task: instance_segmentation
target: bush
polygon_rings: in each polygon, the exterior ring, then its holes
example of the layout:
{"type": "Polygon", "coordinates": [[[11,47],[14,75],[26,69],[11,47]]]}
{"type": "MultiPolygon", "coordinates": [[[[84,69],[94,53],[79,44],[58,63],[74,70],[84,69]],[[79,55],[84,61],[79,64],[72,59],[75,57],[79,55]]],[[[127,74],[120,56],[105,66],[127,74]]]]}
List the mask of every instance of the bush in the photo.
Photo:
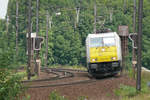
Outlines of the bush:
{"type": "Polygon", "coordinates": [[[1,69],[0,72],[0,100],[16,100],[20,93],[21,93],[22,89],[21,80],[20,82],[21,78],[19,75],[14,74],[8,70],[4,69],[1,69]]]}
{"type": "Polygon", "coordinates": [[[133,86],[120,85],[120,89],[115,90],[115,94],[118,96],[126,96],[131,97],[136,95],[137,93],[136,88],[132,87],[133,86]]]}

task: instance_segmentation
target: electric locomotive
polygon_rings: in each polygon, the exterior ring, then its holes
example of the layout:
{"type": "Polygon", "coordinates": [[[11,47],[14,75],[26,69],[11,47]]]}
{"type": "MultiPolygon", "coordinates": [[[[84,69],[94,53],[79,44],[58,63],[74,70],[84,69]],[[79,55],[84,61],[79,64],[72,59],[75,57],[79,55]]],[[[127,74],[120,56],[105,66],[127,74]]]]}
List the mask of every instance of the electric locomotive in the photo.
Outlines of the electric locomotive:
{"type": "Polygon", "coordinates": [[[122,59],[121,46],[121,42],[120,38],[116,32],[110,32],[108,33],[90,34],[87,36],[86,41],[86,48],[87,64],[87,68],[89,73],[93,76],[99,76],[114,75],[121,71],[122,65],[122,59]]]}

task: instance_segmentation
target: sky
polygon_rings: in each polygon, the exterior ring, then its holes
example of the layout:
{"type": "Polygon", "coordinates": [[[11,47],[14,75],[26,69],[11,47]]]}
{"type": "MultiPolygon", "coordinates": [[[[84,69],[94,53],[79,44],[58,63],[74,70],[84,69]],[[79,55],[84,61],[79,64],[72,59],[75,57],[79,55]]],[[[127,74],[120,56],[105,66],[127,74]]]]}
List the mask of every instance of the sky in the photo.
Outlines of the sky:
{"type": "Polygon", "coordinates": [[[0,0],[0,19],[4,19],[6,15],[7,11],[8,0],[0,0]]]}

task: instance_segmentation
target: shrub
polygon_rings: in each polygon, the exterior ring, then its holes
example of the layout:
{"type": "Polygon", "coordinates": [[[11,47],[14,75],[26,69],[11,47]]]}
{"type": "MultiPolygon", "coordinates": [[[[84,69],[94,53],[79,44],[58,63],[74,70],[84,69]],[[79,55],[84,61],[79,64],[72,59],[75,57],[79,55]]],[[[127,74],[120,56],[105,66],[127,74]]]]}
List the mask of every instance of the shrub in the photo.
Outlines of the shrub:
{"type": "Polygon", "coordinates": [[[11,71],[5,69],[1,69],[0,72],[0,100],[16,100],[20,93],[21,93],[22,89],[21,80],[20,82],[21,78],[19,75],[13,74],[11,73],[13,72],[9,72],[11,71]]]}
{"type": "Polygon", "coordinates": [[[136,88],[132,87],[133,86],[120,85],[120,88],[116,90],[115,89],[115,94],[118,96],[126,96],[131,97],[136,95],[137,93],[136,88]]]}

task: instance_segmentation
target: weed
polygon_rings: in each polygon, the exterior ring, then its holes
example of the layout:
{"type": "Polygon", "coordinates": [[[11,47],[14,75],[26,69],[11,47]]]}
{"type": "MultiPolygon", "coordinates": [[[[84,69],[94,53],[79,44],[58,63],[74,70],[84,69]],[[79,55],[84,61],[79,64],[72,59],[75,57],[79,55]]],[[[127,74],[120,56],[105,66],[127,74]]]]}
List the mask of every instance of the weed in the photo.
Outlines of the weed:
{"type": "MultiPolygon", "coordinates": [[[[55,91],[51,92],[51,93],[49,97],[49,100],[67,100],[64,96],[60,96],[56,91],[55,91]]],[[[87,100],[87,97],[83,96],[81,96],[76,100],[87,100]]]]}
{"type": "Polygon", "coordinates": [[[66,100],[68,99],[64,98],[64,96],[60,96],[56,91],[54,91],[50,94],[49,99],[52,100],[66,100]]]}
{"type": "Polygon", "coordinates": [[[12,74],[11,71],[10,71],[7,69],[2,69],[4,70],[0,70],[0,100],[16,100],[19,95],[22,91],[22,87],[21,83],[20,79],[21,81],[21,76],[15,75],[17,74],[12,74]]]}
{"type": "Polygon", "coordinates": [[[30,100],[31,96],[30,98],[30,95],[28,95],[22,98],[24,99],[21,100],[30,100]]]}
{"type": "Polygon", "coordinates": [[[126,96],[131,97],[136,95],[137,93],[136,88],[129,86],[123,85],[121,84],[119,89],[115,90],[115,94],[118,96],[126,96]]]}
{"type": "Polygon", "coordinates": [[[77,99],[80,100],[87,100],[87,97],[83,96],[81,96],[77,99]]]}

